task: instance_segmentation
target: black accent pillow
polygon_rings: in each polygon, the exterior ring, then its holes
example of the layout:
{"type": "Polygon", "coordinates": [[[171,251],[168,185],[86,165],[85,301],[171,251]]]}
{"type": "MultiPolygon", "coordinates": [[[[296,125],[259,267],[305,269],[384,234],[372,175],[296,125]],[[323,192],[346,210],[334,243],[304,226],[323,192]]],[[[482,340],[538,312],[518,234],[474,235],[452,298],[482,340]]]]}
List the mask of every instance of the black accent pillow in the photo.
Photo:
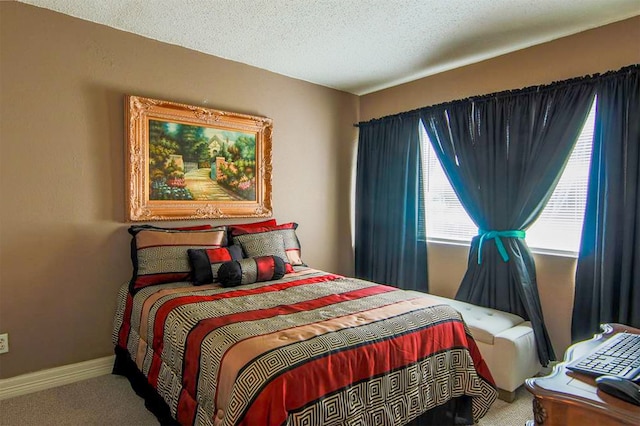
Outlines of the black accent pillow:
{"type": "Polygon", "coordinates": [[[285,274],[286,270],[285,263],[281,257],[272,255],[241,259],[227,262],[221,265],[218,271],[218,279],[224,287],[230,287],[258,282],[281,279],[285,274]]]}
{"type": "Polygon", "coordinates": [[[243,259],[243,253],[242,248],[238,245],[231,245],[231,246],[212,249],[188,249],[187,251],[192,271],[192,280],[195,285],[200,285],[212,283],[218,281],[218,271],[223,263],[230,261],[243,259]]]}

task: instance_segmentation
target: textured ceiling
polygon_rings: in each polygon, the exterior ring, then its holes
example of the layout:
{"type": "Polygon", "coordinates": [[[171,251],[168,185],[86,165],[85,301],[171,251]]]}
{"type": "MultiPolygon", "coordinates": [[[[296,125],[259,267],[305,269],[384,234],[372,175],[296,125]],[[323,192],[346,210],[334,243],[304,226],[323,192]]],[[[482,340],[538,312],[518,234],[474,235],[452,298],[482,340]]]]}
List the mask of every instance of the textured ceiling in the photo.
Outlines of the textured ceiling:
{"type": "Polygon", "coordinates": [[[247,64],[288,76],[360,95],[486,59],[634,16],[640,15],[640,0],[18,0],[27,3],[158,40],[247,64]]]}

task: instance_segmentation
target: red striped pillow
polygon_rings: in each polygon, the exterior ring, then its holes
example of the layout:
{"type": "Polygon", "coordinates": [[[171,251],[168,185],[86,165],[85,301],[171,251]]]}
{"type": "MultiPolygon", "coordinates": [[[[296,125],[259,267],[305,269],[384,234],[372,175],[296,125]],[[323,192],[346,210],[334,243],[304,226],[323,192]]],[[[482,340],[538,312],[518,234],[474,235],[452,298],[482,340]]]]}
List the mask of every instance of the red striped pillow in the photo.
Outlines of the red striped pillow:
{"type": "Polygon", "coordinates": [[[231,261],[223,263],[218,272],[219,280],[224,287],[231,287],[265,281],[276,280],[282,278],[285,274],[285,262],[278,256],[261,256],[259,257],[247,258],[236,261],[231,261]]]}
{"type": "Polygon", "coordinates": [[[187,249],[207,249],[223,247],[227,245],[226,227],[222,226],[209,229],[192,231],[161,229],[149,227],[131,226],[128,232],[133,236],[131,244],[131,256],[133,267],[133,275],[129,285],[130,291],[134,293],[147,286],[171,282],[186,281],[190,279],[191,271],[187,249]]]}
{"type": "Polygon", "coordinates": [[[272,227],[277,226],[277,223],[275,219],[270,219],[264,221],[248,223],[229,225],[230,229],[234,227],[240,227],[248,229],[252,229],[264,227],[272,227]]]}

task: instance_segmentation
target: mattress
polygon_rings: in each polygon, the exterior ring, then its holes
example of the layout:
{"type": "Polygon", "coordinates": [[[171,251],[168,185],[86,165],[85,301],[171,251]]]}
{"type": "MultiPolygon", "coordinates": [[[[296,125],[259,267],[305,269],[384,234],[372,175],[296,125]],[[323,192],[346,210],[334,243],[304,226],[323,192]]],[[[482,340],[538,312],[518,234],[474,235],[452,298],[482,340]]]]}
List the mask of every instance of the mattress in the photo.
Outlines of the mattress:
{"type": "Polygon", "coordinates": [[[173,419],[184,425],[400,425],[409,423],[424,413],[457,400],[468,402],[471,425],[485,414],[498,395],[492,377],[465,323],[457,311],[435,299],[415,295],[396,288],[298,266],[295,273],[285,275],[282,279],[228,288],[217,285],[195,286],[186,281],[146,287],[132,295],[126,284],[120,289],[113,330],[113,342],[118,352],[126,355],[168,408],[173,419]]]}

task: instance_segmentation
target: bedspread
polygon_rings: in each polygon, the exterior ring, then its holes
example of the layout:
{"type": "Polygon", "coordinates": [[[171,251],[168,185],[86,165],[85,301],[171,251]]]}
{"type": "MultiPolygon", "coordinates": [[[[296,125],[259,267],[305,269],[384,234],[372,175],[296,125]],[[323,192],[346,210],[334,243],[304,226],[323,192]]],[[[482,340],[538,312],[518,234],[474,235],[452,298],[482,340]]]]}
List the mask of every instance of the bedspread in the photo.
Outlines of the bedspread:
{"type": "Polygon", "coordinates": [[[114,324],[113,343],[126,351],[150,384],[168,405],[175,419],[183,425],[282,425],[405,424],[421,414],[454,398],[471,397],[474,421],[483,416],[497,396],[493,380],[466,326],[457,311],[428,297],[417,297],[396,288],[305,268],[278,280],[228,288],[215,285],[195,286],[185,282],[164,284],[142,289],[132,297],[125,285],[121,288],[114,324]]]}

